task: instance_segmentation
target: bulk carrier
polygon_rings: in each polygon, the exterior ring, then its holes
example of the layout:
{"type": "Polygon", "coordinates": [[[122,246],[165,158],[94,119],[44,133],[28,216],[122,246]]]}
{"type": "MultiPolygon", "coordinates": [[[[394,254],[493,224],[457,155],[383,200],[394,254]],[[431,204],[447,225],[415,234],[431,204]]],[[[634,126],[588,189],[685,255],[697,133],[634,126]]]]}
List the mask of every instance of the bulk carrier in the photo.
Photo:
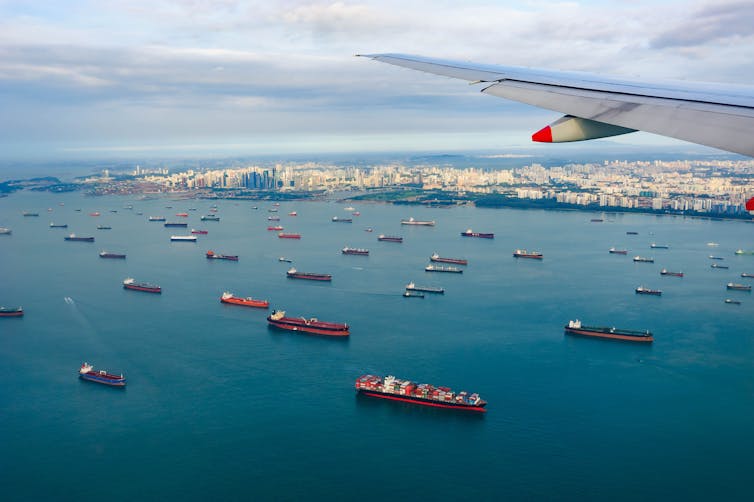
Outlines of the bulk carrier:
{"type": "Polygon", "coordinates": [[[332,281],[332,274],[324,274],[304,272],[299,272],[296,268],[292,268],[287,271],[287,278],[301,279],[321,281],[332,281]]]}
{"type": "Polygon", "coordinates": [[[461,265],[468,265],[468,260],[459,258],[454,258],[440,257],[438,253],[435,253],[430,256],[430,260],[433,262],[444,263],[456,264],[461,265]]]}
{"type": "Polygon", "coordinates": [[[384,377],[372,375],[363,375],[356,379],[355,388],[358,393],[368,396],[428,406],[480,412],[486,412],[486,402],[480,398],[479,394],[463,391],[456,393],[447,387],[437,387],[427,384],[418,384],[411,381],[398,379],[392,375],[384,377]]]}

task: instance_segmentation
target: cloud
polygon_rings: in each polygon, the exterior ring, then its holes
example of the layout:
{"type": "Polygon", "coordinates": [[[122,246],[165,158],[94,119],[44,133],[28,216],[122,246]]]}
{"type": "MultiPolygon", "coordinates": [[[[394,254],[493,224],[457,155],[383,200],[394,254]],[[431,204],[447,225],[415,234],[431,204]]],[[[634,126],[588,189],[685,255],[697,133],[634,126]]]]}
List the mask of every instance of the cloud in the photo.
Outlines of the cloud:
{"type": "Polygon", "coordinates": [[[723,3],[716,1],[711,4],[698,6],[693,12],[686,16],[682,16],[671,28],[660,33],[650,41],[651,47],[659,49],[681,47],[696,47],[708,44],[715,44],[742,38],[754,38],[754,7],[750,0],[738,1],[723,3]]]}

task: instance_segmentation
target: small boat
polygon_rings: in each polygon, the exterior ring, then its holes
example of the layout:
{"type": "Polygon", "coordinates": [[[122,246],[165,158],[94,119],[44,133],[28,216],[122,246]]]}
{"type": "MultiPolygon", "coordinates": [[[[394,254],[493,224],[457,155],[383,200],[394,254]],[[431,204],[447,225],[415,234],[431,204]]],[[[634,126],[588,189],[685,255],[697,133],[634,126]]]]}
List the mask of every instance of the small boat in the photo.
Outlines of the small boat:
{"type": "Polygon", "coordinates": [[[236,255],[226,255],[215,253],[214,251],[210,250],[206,252],[206,258],[209,259],[213,259],[233,261],[238,261],[238,256],[236,255]]]}
{"type": "Polygon", "coordinates": [[[191,242],[196,243],[198,238],[194,235],[187,235],[183,236],[173,235],[170,238],[171,242],[191,242]]]}
{"type": "Polygon", "coordinates": [[[402,243],[403,241],[403,237],[393,236],[389,236],[382,234],[381,233],[378,237],[378,241],[389,242],[402,243]]]}
{"type": "Polygon", "coordinates": [[[513,257],[518,258],[540,259],[539,260],[543,259],[543,254],[535,251],[529,252],[526,250],[518,249],[513,252],[513,257]]]}
{"type": "Polygon", "coordinates": [[[330,274],[313,273],[305,272],[300,272],[296,270],[298,269],[291,267],[287,272],[287,278],[301,279],[321,281],[332,281],[332,275],[330,274]]]}
{"type": "Polygon", "coordinates": [[[422,293],[417,291],[406,290],[403,294],[402,296],[407,297],[425,298],[424,297],[426,296],[422,293]]]}
{"type": "Polygon", "coordinates": [[[19,306],[14,308],[8,307],[0,306],[0,317],[22,317],[24,314],[23,308],[19,306]]]}
{"type": "Polygon", "coordinates": [[[369,232],[369,233],[373,232],[373,229],[370,227],[368,227],[364,229],[365,232],[369,232]]]}
{"type": "Polygon", "coordinates": [[[109,230],[113,228],[111,226],[103,225],[98,225],[96,228],[99,230],[109,230]]]}
{"type": "Polygon", "coordinates": [[[682,272],[673,272],[663,268],[660,272],[660,275],[667,276],[684,277],[684,273],[682,272]]]}
{"type": "Polygon", "coordinates": [[[292,260],[282,256],[280,257],[279,258],[279,262],[293,263],[292,262],[292,260]]]}
{"type": "Polygon", "coordinates": [[[268,226],[267,229],[269,231],[279,231],[283,230],[283,227],[279,225],[275,225],[277,226],[268,226]]]}
{"type": "Polygon", "coordinates": [[[609,253],[612,254],[628,255],[627,254],[627,250],[620,250],[613,247],[609,249],[609,253]]]}
{"type": "Polygon", "coordinates": [[[466,237],[475,237],[480,238],[493,239],[494,237],[494,233],[485,233],[475,232],[468,228],[465,232],[461,232],[460,235],[466,237]]]}
{"type": "Polygon", "coordinates": [[[201,221],[215,221],[219,222],[220,221],[220,217],[216,215],[205,215],[205,216],[200,217],[201,221]]]}
{"type": "Polygon", "coordinates": [[[459,268],[450,266],[442,266],[434,265],[430,264],[425,267],[425,272],[433,272],[456,273],[463,273],[463,270],[459,268]]]}
{"type": "Polygon", "coordinates": [[[414,282],[410,282],[405,286],[405,290],[408,291],[424,292],[436,294],[444,294],[445,291],[444,288],[439,287],[423,286],[417,286],[414,282]]]}
{"type": "Polygon", "coordinates": [[[369,250],[361,248],[353,248],[345,247],[341,250],[342,254],[351,255],[355,255],[368,256],[369,254],[369,250]]]}
{"type": "Polygon", "coordinates": [[[716,269],[729,269],[729,267],[724,265],[720,265],[716,263],[712,263],[711,268],[716,269]]]}
{"type": "Polygon", "coordinates": [[[635,293],[638,294],[652,295],[656,296],[660,296],[662,295],[662,291],[648,288],[643,287],[645,286],[640,286],[635,289],[635,293]]]}
{"type": "Polygon", "coordinates": [[[724,303],[729,304],[741,305],[741,302],[737,300],[731,299],[726,299],[725,298],[724,303]]]}
{"type": "Polygon", "coordinates": [[[149,216],[148,219],[148,221],[153,222],[165,222],[166,220],[166,218],[161,216],[149,216]]]}
{"type": "Polygon", "coordinates": [[[353,220],[350,218],[342,218],[335,216],[336,217],[332,217],[331,221],[334,222],[348,223],[352,223],[353,220]]]}
{"type": "Polygon", "coordinates": [[[654,263],[654,258],[648,257],[644,257],[636,255],[633,259],[634,262],[641,263],[654,263]]]}
{"type": "Polygon", "coordinates": [[[462,265],[467,265],[468,263],[467,259],[440,257],[438,253],[434,253],[429,257],[432,262],[444,263],[448,263],[462,265]]]}
{"type": "Polygon", "coordinates": [[[161,294],[161,287],[157,285],[150,284],[145,282],[137,282],[132,278],[126,278],[123,282],[124,289],[128,289],[138,291],[161,294]]]}
{"type": "Polygon", "coordinates": [[[752,286],[750,285],[746,285],[738,283],[733,283],[731,282],[726,285],[726,289],[731,290],[743,291],[750,292],[752,291],[752,286]]]}
{"type": "Polygon", "coordinates": [[[352,215],[357,217],[361,215],[361,213],[357,211],[353,212],[352,211],[352,215]]]}
{"type": "Polygon", "coordinates": [[[650,246],[651,249],[669,249],[669,246],[667,245],[662,245],[654,243],[651,243],[650,246]]]}
{"type": "Polygon", "coordinates": [[[56,224],[52,222],[49,224],[50,228],[66,228],[69,226],[66,224],[56,224]]]}
{"type": "Polygon", "coordinates": [[[206,235],[208,234],[208,230],[192,229],[191,232],[191,234],[202,235],[206,235]]]}
{"type": "Polygon", "coordinates": [[[228,292],[224,292],[220,299],[221,302],[224,303],[248,307],[261,308],[269,308],[269,301],[265,300],[254,299],[250,297],[243,298],[235,297],[232,293],[228,292]]]}
{"type": "Polygon", "coordinates": [[[121,374],[119,375],[111,374],[104,370],[95,371],[91,364],[84,362],[81,367],[79,372],[79,376],[81,379],[110,386],[119,387],[125,387],[126,383],[125,377],[121,374]]]}
{"type": "Polygon", "coordinates": [[[99,254],[100,258],[119,259],[124,259],[126,258],[126,254],[111,253],[106,251],[101,251],[99,254]]]}
{"type": "Polygon", "coordinates": [[[416,220],[411,216],[408,220],[402,219],[400,224],[402,225],[425,226],[435,226],[435,220],[416,220]]]}
{"type": "Polygon", "coordinates": [[[65,239],[63,240],[70,241],[90,242],[94,242],[95,238],[93,237],[85,237],[75,236],[77,235],[72,233],[68,236],[63,238],[65,239]]]}
{"type": "Polygon", "coordinates": [[[301,239],[301,235],[296,233],[282,233],[282,232],[278,234],[278,238],[283,239],[301,239]]]}
{"type": "Polygon", "coordinates": [[[280,329],[321,335],[334,336],[349,336],[349,326],[344,323],[337,323],[320,321],[316,318],[307,319],[303,317],[285,317],[285,311],[273,311],[271,315],[266,318],[270,326],[280,329]]]}

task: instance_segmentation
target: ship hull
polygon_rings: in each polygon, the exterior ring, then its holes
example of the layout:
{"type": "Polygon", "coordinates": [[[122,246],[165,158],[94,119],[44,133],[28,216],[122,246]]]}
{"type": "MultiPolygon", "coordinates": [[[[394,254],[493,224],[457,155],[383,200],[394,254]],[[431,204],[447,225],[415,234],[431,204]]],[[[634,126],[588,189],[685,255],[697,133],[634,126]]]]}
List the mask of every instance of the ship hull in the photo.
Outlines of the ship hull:
{"type": "Polygon", "coordinates": [[[437,401],[408,395],[398,395],[363,389],[357,389],[358,393],[366,396],[420,405],[441,408],[452,409],[475,412],[483,413],[487,411],[484,406],[466,404],[462,403],[446,402],[437,401]]]}
{"type": "Polygon", "coordinates": [[[24,315],[24,311],[20,309],[18,310],[4,311],[0,311],[0,317],[21,317],[24,315]]]}
{"type": "Polygon", "coordinates": [[[643,343],[649,343],[653,342],[653,335],[633,335],[617,333],[616,332],[600,331],[565,327],[565,333],[571,335],[605,339],[609,339],[643,343]]]}
{"type": "Polygon", "coordinates": [[[298,273],[292,274],[288,273],[286,277],[293,279],[311,280],[318,281],[323,281],[327,282],[332,280],[332,276],[328,275],[320,274],[306,274],[298,273]]]}
{"type": "Polygon", "coordinates": [[[94,242],[94,237],[65,237],[64,240],[68,241],[83,242],[94,242]]]}
{"type": "Polygon", "coordinates": [[[460,235],[466,237],[484,238],[487,239],[494,239],[494,235],[493,233],[489,233],[467,232],[461,232],[460,235]]]}
{"type": "Polygon", "coordinates": [[[301,332],[311,334],[327,336],[344,337],[348,337],[350,334],[348,328],[333,329],[303,324],[294,324],[289,321],[281,320],[275,320],[268,318],[269,326],[278,329],[288,331],[301,332]]]}
{"type": "Polygon", "coordinates": [[[161,294],[161,288],[154,288],[142,286],[131,284],[124,284],[124,289],[127,289],[137,291],[157,294],[161,294]]]}
{"type": "Polygon", "coordinates": [[[512,257],[518,258],[531,259],[542,260],[544,256],[540,255],[532,255],[518,254],[514,253],[512,257]]]}
{"type": "Polygon", "coordinates": [[[431,262],[445,263],[463,265],[467,265],[468,261],[464,259],[449,258],[437,257],[430,257],[431,262]]]}
{"type": "Polygon", "coordinates": [[[87,381],[118,388],[124,388],[126,385],[126,379],[113,376],[108,377],[97,374],[92,372],[79,375],[81,379],[87,381]]]}
{"type": "Polygon", "coordinates": [[[258,300],[230,297],[232,298],[221,298],[220,302],[227,304],[255,308],[269,308],[269,302],[264,300],[258,300]]]}
{"type": "Polygon", "coordinates": [[[378,237],[378,241],[385,242],[401,243],[403,242],[403,238],[399,237],[378,237]]]}
{"type": "Polygon", "coordinates": [[[100,258],[115,259],[125,259],[127,255],[123,254],[118,254],[109,253],[105,254],[99,254],[100,258]]]}

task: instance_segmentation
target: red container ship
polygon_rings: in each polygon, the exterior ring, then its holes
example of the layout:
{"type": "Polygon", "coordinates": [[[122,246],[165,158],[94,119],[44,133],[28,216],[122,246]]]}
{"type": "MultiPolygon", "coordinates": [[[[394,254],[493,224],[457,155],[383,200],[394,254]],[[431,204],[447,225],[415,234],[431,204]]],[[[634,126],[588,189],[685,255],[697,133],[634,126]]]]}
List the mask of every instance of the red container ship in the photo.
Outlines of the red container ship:
{"type": "Polygon", "coordinates": [[[486,233],[474,232],[470,229],[468,229],[464,232],[460,232],[461,236],[468,237],[475,237],[480,238],[493,239],[494,237],[494,233],[486,233]]]}
{"type": "Polygon", "coordinates": [[[647,330],[642,331],[634,330],[619,329],[614,327],[597,327],[583,326],[579,320],[571,321],[565,327],[565,334],[595,337],[600,338],[620,340],[627,341],[648,343],[653,342],[653,336],[651,332],[647,330]]]}
{"type": "Polygon", "coordinates": [[[486,402],[480,398],[479,394],[463,391],[456,393],[447,387],[437,387],[427,384],[418,384],[411,381],[398,379],[393,376],[384,377],[372,375],[362,375],[355,381],[355,389],[361,394],[368,396],[428,406],[479,412],[486,412],[486,402]]]}
{"type": "Polygon", "coordinates": [[[287,275],[288,278],[302,279],[322,281],[332,281],[332,274],[323,274],[303,272],[298,272],[296,268],[292,268],[288,270],[287,275]]]}
{"type": "Polygon", "coordinates": [[[263,308],[269,308],[269,301],[265,300],[254,299],[250,297],[245,298],[235,297],[232,293],[228,292],[224,292],[220,299],[221,302],[224,303],[248,307],[263,308]]]}
{"type": "Polygon", "coordinates": [[[369,254],[369,250],[360,248],[354,248],[344,247],[342,250],[342,254],[353,255],[357,255],[368,256],[369,254]]]}
{"type": "Polygon", "coordinates": [[[282,233],[282,232],[278,234],[278,238],[285,239],[301,239],[301,235],[296,233],[282,233]]]}
{"type": "Polygon", "coordinates": [[[349,336],[349,325],[342,323],[337,323],[321,321],[315,318],[306,319],[302,317],[292,318],[294,317],[286,317],[284,311],[273,311],[271,315],[267,317],[268,325],[281,329],[330,336],[349,336]]]}
{"type": "Polygon", "coordinates": [[[126,383],[125,377],[121,374],[119,375],[111,374],[104,370],[94,371],[93,366],[86,362],[80,367],[79,375],[81,379],[115,387],[125,387],[126,383]]]}
{"type": "Polygon", "coordinates": [[[467,265],[468,263],[466,259],[454,258],[447,258],[441,257],[435,252],[430,258],[431,262],[447,263],[463,265],[467,265]]]}
{"type": "Polygon", "coordinates": [[[535,251],[529,252],[526,250],[517,249],[513,254],[513,257],[520,258],[539,259],[543,259],[543,254],[535,251]]]}
{"type": "Polygon", "coordinates": [[[378,241],[401,243],[403,242],[403,238],[402,237],[394,236],[387,236],[383,234],[382,234],[378,236],[378,241]]]}
{"type": "Polygon", "coordinates": [[[236,255],[225,255],[217,253],[211,250],[209,250],[206,254],[206,258],[209,259],[213,259],[233,261],[238,261],[238,256],[236,255]]]}
{"type": "Polygon", "coordinates": [[[132,278],[128,278],[123,281],[123,285],[125,289],[129,289],[139,291],[153,293],[161,293],[161,287],[159,286],[143,282],[137,282],[132,278]]]}
{"type": "Polygon", "coordinates": [[[20,317],[24,315],[23,307],[12,308],[2,306],[4,307],[0,307],[0,317],[20,317]]]}

